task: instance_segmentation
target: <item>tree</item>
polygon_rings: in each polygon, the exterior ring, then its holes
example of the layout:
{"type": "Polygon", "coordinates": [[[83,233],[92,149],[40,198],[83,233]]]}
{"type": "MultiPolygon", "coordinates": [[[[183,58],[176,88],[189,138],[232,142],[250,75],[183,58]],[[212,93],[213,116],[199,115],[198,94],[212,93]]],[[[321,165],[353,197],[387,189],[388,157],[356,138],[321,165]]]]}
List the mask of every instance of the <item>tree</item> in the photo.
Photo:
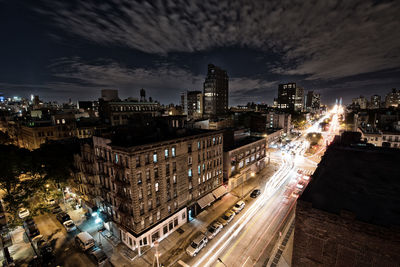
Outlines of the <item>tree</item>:
{"type": "Polygon", "coordinates": [[[317,145],[321,139],[322,137],[321,133],[308,133],[306,137],[308,141],[309,141],[311,146],[317,145]]]}

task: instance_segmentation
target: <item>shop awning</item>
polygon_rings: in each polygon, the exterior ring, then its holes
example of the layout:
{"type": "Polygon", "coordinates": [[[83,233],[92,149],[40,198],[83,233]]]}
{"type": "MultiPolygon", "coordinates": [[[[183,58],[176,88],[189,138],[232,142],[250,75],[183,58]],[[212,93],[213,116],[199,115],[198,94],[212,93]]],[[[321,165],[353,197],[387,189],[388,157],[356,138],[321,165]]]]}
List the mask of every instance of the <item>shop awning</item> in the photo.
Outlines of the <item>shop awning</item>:
{"type": "Polygon", "coordinates": [[[227,193],[227,188],[225,186],[221,186],[216,189],[212,191],[212,193],[216,199],[220,198],[222,196],[227,193]]]}
{"type": "Polygon", "coordinates": [[[212,193],[210,193],[206,195],[197,201],[197,202],[201,208],[202,209],[212,203],[215,199],[212,193]]]}

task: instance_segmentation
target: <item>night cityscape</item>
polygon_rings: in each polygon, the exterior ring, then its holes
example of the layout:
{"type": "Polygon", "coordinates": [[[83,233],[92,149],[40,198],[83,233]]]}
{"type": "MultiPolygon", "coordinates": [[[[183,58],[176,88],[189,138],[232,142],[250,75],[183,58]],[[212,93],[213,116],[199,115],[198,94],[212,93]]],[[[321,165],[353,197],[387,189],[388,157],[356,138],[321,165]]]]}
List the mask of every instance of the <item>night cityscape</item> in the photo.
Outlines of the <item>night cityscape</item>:
{"type": "Polygon", "coordinates": [[[0,233],[0,259],[2,266],[61,266],[252,267],[295,267],[400,266],[400,10],[400,1],[351,0],[347,1],[239,1],[158,1],[108,0],[100,1],[0,0],[0,233]]]}

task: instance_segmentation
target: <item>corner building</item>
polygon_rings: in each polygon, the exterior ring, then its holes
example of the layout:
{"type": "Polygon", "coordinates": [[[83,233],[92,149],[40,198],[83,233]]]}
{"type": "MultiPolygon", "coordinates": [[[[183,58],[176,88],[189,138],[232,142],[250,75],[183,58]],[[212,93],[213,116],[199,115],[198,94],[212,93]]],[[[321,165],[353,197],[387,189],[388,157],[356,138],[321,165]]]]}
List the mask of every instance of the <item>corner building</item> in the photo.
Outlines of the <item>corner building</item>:
{"type": "Polygon", "coordinates": [[[93,137],[93,143],[82,145],[81,154],[75,156],[76,165],[79,170],[76,177],[80,193],[85,200],[87,208],[96,207],[105,218],[105,226],[128,247],[133,250],[150,245],[156,240],[160,241],[201,212],[204,205],[199,206],[198,201],[203,201],[213,192],[223,190],[222,181],[223,136],[221,131],[206,131],[181,129],[174,137],[138,145],[126,145],[114,144],[110,139],[102,137],[93,137]]]}

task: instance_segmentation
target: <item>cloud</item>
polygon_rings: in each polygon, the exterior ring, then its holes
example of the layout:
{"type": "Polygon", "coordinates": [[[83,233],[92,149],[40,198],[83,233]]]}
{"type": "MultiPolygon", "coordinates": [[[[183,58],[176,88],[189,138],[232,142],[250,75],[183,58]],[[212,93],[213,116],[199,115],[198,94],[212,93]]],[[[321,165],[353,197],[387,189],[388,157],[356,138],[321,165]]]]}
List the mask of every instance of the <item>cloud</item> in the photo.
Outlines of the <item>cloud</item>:
{"type": "MultiPolygon", "coordinates": [[[[48,66],[53,78],[52,80],[41,84],[36,84],[0,83],[0,86],[10,92],[17,92],[26,96],[34,94],[46,95],[48,99],[54,98],[59,99],[67,99],[79,92],[79,100],[86,99],[97,99],[100,95],[100,89],[118,89],[121,98],[132,97],[138,97],[140,88],[144,88],[149,96],[164,103],[179,103],[180,93],[186,90],[202,90],[205,75],[195,75],[190,70],[165,63],[156,63],[153,67],[145,68],[131,67],[121,64],[109,59],[98,59],[94,61],[88,62],[79,57],[73,57],[71,58],[60,58],[54,61],[48,66]]],[[[262,79],[254,79],[246,77],[232,77],[229,82],[230,88],[231,104],[246,103],[249,97],[254,96],[254,92],[268,88],[276,84],[276,82],[269,82],[262,79]]],[[[259,96],[263,96],[260,92],[259,96]]]]}
{"type": "Polygon", "coordinates": [[[265,51],[273,51],[281,55],[285,61],[271,69],[274,72],[287,75],[306,75],[309,80],[338,78],[387,69],[400,67],[400,21],[397,14],[400,9],[400,1],[387,1],[380,3],[366,0],[336,1],[297,1],[281,0],[259,1],[233,0],[207,1],[186,1],[182,0],[148,1],[113,0],[100,3],[88,0],[72,4],[68,1],[55,2],[48,1],[48,8],[43,8],[37,11],[52,18],[58,27],[96,43],[108,46],[117,45],[128,47],[152,54],[167,54],[173,52],[197,52],[219,47],[237,46],[254,48],[265,51]]]}

